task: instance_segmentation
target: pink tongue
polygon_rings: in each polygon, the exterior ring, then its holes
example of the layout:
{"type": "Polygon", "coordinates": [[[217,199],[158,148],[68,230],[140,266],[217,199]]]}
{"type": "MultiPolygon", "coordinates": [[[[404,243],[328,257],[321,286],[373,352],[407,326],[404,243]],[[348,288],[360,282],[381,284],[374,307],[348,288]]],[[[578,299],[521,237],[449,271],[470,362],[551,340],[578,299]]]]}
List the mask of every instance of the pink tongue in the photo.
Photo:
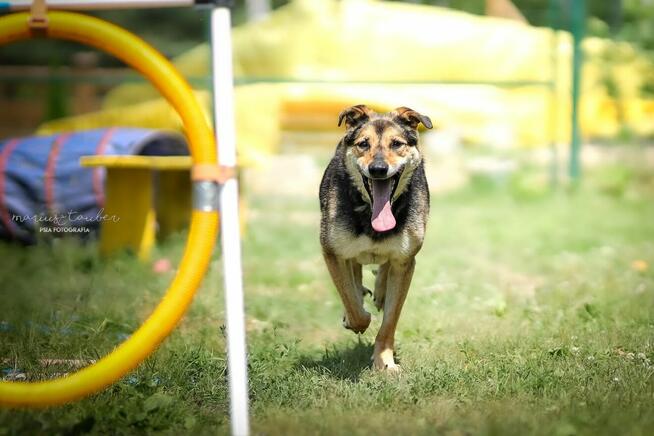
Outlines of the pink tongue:
{"type": "Polygon", "coordinates": [[[373,196],[372,219],[371,223],[374,230],[378,232],[384,232],[392,229],[396,226],[396,221],[392,213],[390,198],[392,187],[392,179],[387,179],[385,180],[370,180],[373,196]]]}

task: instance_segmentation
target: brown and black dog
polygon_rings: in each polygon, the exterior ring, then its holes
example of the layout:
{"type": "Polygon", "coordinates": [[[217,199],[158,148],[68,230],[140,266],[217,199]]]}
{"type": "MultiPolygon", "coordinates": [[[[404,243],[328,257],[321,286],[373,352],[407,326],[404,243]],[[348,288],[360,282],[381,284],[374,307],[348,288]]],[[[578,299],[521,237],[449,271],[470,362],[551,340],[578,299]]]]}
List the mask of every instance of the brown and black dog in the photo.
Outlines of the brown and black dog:
{"type": "Polygon", "coordinates": [[[373,364],[374,369],[395,371],[399,369],[394,360],[394,334],[413,274],[416,256],[422,245],[429,212],[429,192],[419,145],[417,128],[420,123],[432,129],[431,119],[404,106],[385,114],[376,113],[364,105],[357,105],[344,110],[339,117],[338,124],[345,122],[346,132],[324,174],[320,187],[321,226],[320,237],[325,262],[345,308],[343,327],[362,334],[370,324],[371,316],[363,307],[363,298],[371,292],[362,285],[362,264],[379,264],[373,296],[375,307],[384,311],[383,320],[375,341],[373,364]]]}

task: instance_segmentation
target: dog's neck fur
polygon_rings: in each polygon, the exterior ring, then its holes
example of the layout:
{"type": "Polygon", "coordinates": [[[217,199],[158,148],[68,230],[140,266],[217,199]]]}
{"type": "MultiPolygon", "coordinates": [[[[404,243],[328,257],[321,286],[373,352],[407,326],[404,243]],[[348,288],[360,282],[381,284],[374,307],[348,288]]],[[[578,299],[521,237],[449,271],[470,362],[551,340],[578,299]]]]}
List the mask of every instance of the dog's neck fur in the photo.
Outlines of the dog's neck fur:
{"type": "Polygon", "coordinates": [[[352,180],[353,185],[357,188],[363,200],[371,207],[372,201],[368,192],[364,184],[363,175],[359,170],[351,153],[351,147],[346,148],[345,154],[343,159],[345,167],[347,168],[347,172],[352,180]]]}

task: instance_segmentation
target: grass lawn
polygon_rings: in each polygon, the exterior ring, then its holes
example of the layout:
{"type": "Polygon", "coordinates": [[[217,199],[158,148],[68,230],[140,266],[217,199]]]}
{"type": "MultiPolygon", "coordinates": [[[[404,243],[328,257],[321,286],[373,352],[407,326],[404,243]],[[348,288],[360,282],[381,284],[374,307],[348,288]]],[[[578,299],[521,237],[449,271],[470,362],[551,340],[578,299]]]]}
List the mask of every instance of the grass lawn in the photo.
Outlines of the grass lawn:
{"type": "MultiPolygon", "coordinates": [[[[606,184],[604,178],[590,174],[583,187],[574,192],[536,193],[515,186],[501,190],[479,185],[432,198],[431,223],[397,332],[397,353],[403,372],[397,377],[371,371],[372,343],[381,317],[367,301],[374,322],[360,338],[340,326],[342,309],[319,252],[317,198],[250,198],[250,217],[244,248],[252,426],[255,434],[279,435],[458,434],[541,434],[545,435],[604,434],[652,435],[654,426],[654,178],[650,170],[606,184]]],[[[21,372],[33,380],[70,370],[65,365],[42,367],[40,358],[95,360],[135,330],[160,299],[173,273],[156,274],[127,254],[104,260],[97,257],[94,244],[83,246],[69,240],[28,248],[0,244],[0,367],[5,378],[21,372]]],[[[212,269],[184,321],[157,353],[131,374],[102,393],[68,406],[39,410],[0,410],[0,434],[132,434],[136,433],[207,434],[229,432],[219,254],[215,255],[212,269]]],[[[179,260],[185,235],[179,235],[157,248],[156,258],[179,260]]],[[[363,277],[370,285],[374,279],[368,268],[363,277]]]]}

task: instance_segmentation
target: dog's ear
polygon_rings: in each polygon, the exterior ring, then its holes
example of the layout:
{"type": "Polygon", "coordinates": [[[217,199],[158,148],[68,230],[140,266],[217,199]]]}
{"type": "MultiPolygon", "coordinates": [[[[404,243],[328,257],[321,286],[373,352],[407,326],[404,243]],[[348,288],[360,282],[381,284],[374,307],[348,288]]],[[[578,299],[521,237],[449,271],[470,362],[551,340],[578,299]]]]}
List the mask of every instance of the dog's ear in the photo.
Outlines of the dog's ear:
{"type": "Polygon", "coordinates": [[[345,121],[345,125],[347,129],[355,127],[367,121],[373,113],[371,109],[366,106],[361,104],[350,107],[342,111],[339,115],[338,122],[338,126],[342,126],[341,125],[344,119],[345,121]]]}
{"type": "Polygon", "coordinates": [[[430,118],[415,111],[409,108],[405,107],[399,107],[392,112],[394,120],[398,122],[409,126],[413,129],[417,128],[419,123],[421,123],[427,128],[431,130],[433,126],[430,118]]]}

